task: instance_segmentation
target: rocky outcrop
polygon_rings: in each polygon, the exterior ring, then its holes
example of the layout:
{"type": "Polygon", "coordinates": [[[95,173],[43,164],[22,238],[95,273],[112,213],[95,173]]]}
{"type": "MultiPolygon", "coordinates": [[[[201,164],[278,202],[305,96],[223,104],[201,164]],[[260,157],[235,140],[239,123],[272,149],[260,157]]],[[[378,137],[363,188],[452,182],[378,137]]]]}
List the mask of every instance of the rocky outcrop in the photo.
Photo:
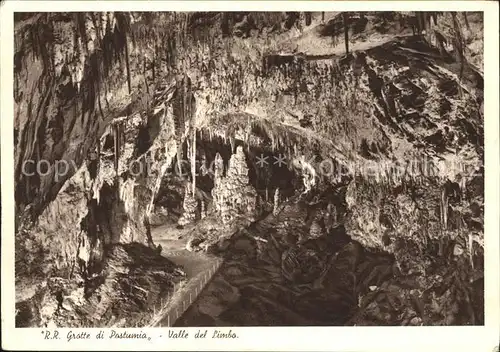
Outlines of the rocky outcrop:
{"type": "MultiPolygon", "coordinates": [[[[68,279],[67,287],[71,288],[74,280],[84,280],[84,288],[88,289],[90,277],[97,276],[105,279],[107,274],[103,269],[109,259],[109,250],[104,250],[111,245],[138,243],[148,246],[153,246],[148,228],[154,200],[164,173],[176,154],[173,111],[164,107],[150,115],[144,111],[113,120],[98,141],[97,147],[92,150],[92,156],[63,185],[59,192],[34,222],[29,221],[27,213],[19,228],[16,244],[16,255],[19,259],[16,266],[18,303],[21,307],[52,277],[68,279]],[[147,150],[138,144],[148,142],[147,150]]],[[[52,319],[46,313],[39,323],[45,324],[52,319]]],[[[159,94],[161,104],[170,97],[159,94]]],[[[169,268],[165,266],[165,275],[169,275],[169,268]]],[[[75,317],[70,324],[78,324],[75,317]]],[[[57,324],[66,324],[61,319],[57,324]]],[[[67,163],[75,167],[75,163],[67,163]]]]}
{"type": "MultiPolygon", "coordinates": [[[[286,204],[277,217],[270,215],[250,228],[238,232],[227,241],[223,253],[227,260],[206,290],[200,297],[200,305],[192,307],[180,321],[195,325],[207,320],[206,314],[210,315],[212,324],[219,326],[267,324],[274,318],[284,325],[373,325],[377,326],[412,325],[448,325],[470,323],[477,324],[483,320],[481,279],[480,270],[473,272],[466,256],[455,256],[450,252],[446,255],[430,254],[434,245],[429,241],[423,253],[418,250],[418,237],[407,238],[404,247],[400,247],[389,255],[387,251],[377,248],[366,250],[371,246],[351,239],[342,224],[317,236],[308,236],[314,225],[307,225],[307,218],[328,214],[328,201],[322,207],[312,206],[303,200],[296,203],[286,204]],[[215,301],[233,301],[212,315],[203,302],[215,301]],[[229,287],[221,292],[212,293],[222,283],[229,287]],[[305,240],[298,242],[292,238],[302,233],[305,240]],[[203,312],[205,319],[196,319],[203,312]]],[[[326,200],[332,196],[327,193],[318,198],[326,200]]],[[[336,203],[338,209],[345,209],[342,204],[336,203]]],[[[362,240],[362,236],[352,235],[357,240],[362,240]]],[[[445,245],[449,250],[453,251],[452,247],[445,245]]]]}
{"type": "Polygon", "coordinates": [[[47,280],[47,285],[40,289],[30,300],[22,301],[16,305],[16,319],[19,326],[43,326],[58,327],[63,326],[86,327],[107,327],[111,326],[126,327],[148,324],[153,315],[153,305],[148,302],[158,302],[158,307],[162,297],[172,293],[174,283],[184,279],[184,273],[166,258],[160,256],[152,249],[136,244],[107,246],[107,260],[103,270],[105,274],[88,277],[78,277],[78,279],[54,275],[47,280]]]}
{"type": "Polygon", "coordinates": [[[397,188],[389,188],[389,191],[381,192],[372,186],[364,184],[351,184],[349,192],[349,204],[350,214],[347,220],[346,227],[351,236],[368,248],[394,254],[398,268],[398,275],[365,297],[363,308],[354,321],[359,325],[367,324],[370,319],[389,321],[383,315],[388,313],[393,324],[414,324],[413,318],[418,320],[417,324],[461,324],[465,321],[475,324],[482,320],[483,312],[481,305],[484,248],[483,239],[483,220],[474,217],[471,212],[483,204],[483,193],[474,184],[481,181],[482,177],[474,177],[467,182],[464,190],[459,185],[449,181],[442,183],[434,179],[427,179],[421,184],[404,184],[397,188]],[[417,305],[416,311],[411,311],[402,307],[407,304],[417,305]],[[454,301],[452,308],[446,300],[454,301]],[[377,304],[371,299],[377,299],[377,304]],[[397,307],[393,303],[396,299],[397,307]]]}

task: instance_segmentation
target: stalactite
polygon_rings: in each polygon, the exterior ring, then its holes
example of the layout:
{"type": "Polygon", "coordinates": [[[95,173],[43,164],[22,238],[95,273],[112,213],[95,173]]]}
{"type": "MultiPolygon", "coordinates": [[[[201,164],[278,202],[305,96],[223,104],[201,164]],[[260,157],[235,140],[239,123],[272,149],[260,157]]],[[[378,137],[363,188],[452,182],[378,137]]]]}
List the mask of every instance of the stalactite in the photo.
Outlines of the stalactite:
{"type": "Polygon", "coordinates": [[[469,257],[470,263],[472,268],[474,269],[473,254],[473,237],[472,233],[469,233],[468,237],[468,241],[467,241],[469,257]]]}
{"type": "Polygon", "coordinates": [[[469,23],[467,15],[467,12],[462,12],[464,20],[467,30],[469,30],[470,32],[471,28],[470,23],[469,23]]]}
{"type": "Polygon", "coordinates": [[[126,33],[124,34],[125,40],[125,57],[126,63],[127,81],[128,91],[130,95],[132,93],[131,84],[131,83],[130,64],[129,59],[128,42],[127,35],[126,33]]]}
{"type": "Polygon", "coordinates": [[[191,164],[192,184],[192,190],[193,196],[195,196],[196,190],[196,129],[193,129],[193,136],[191,160],[191,164]]]}
{"type": "MultiPolygon", "coordinates": [[[[454,50],[457,52],[460,63],[459,83],[462,80],[464,71],[465,63],[465,48],[464,41],[461,29],[461,26],[458,20],[456,13],[452,11],[451,15],[453,20],[454,36],[453,40],[454,42],[454,50]]],[[[463,96],[463,89],[461,84],[458,84],[459,92],[460,96],[463,96]]]]}
{"type": "Polygon", "coordinates": [[[443,187],[442,191],[441,192],[441,203],[440,201],[441,213],[442,227],[445,231],[447,229],[448,213],[448,196],[446,191],[446,187],[443,187]]]}
{"type": "Polygon", "coordinates": [[[182,79],[182,120],[184,125],[186,124],[186,120],[190,122],[190,117],[188,114],[188,106],[187,99],[188,97],[187,76],[184,76],[182,79]]]}
{"type": "Polygon", "coordinates": [[[115,174],[118,175],[118,126],[119,125],[115,124],[112,131],[114,139],[114,164],[115,174]]]}
{"type": "Polygon", "coordinates": [[[305,22],[306,26],[312,25],[311,24],[312,20],[312,16],[311,12],[305,12],[305,22]]]}
{"type": "Polygon", "coordinates": [[[231,152],[232,153],[236,152],[235,151],[235,138],[231,136],[228,138],[230,138],[231,152]]]}

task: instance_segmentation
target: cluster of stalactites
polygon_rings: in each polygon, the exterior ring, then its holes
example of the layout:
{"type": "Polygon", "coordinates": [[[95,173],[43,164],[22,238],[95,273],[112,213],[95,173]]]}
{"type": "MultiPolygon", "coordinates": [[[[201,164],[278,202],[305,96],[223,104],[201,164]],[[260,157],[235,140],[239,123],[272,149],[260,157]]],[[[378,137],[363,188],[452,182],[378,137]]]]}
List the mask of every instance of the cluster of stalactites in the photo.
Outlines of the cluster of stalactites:
{"type": "Polygon", "coordinates": [[[56,76],[60,75],[65,66],[69,70],[72,82],[80,89],[80,85],[83,78],[86,59],[97,50],[103,50],[99,47],[106,33],[113,31],[117,23],[116,18],[113,12],[103,12],[101,13],[80,13],[74,14],[75,18],[73,21],[63,24],[54,27],[54,37],[58,39],[54,41],[53,50],[53,56],[54,68],[56,76]]]}

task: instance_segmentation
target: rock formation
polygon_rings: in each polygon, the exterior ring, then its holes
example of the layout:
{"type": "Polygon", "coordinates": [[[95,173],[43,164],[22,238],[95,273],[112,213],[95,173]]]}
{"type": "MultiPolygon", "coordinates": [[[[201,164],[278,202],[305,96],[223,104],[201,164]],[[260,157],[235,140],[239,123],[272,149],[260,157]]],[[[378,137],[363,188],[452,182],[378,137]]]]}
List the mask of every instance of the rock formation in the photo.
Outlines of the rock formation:
{"type": "Polygon", "coordinates": [[[440,325],[485,323],[481,300],[484,244],[484,175],[482,37],[482,14],[470,13],[466,24],[457,13],[250,13],[69,13],[15,14],[14,120],[16,227],[16,320],[18,326],[124,326],[143,323],[149,308],[183,276],[179,268],[158,254],[149,228],[157,208],[176,224],[194,224],[196,242],[230,260],[234,270],[221,273],[233,301],[244,302],[218,311],[222,322],[252,325],[252,319],[261,323],[388,325],[413,324],[440,325]],[[261,220],[258,202],[267,190],[279,190],[279,210],[261,220]],[[248,285],[231,273],[238,271],[251,278],[265,275],[268,286],[248,285]],[[202,155],[214,165],[213,172],[196,176],[196,158],[202,155]],[[275,165],[273,156],[302,161],[288,166],[275,165]],[[192,174],[189,181],[166,170],[186,171],[185,160],[192,174]],[[231,227],[241,217],[252,223],[245,231],[231,227]],[[256,167],[256,155],[268,155],[266,168],[256,167]],[[290,282],[301,286],[294,293],[287,288],[290,282]],[[255,307],[245,317],[240,307],[255,307]],[[42,161],[47,170],[34,170],[42,161]],[[125,321],[130,311],[134,321],[125,321]]]}
{"type": "Polygon", "coordinates": [[[216,168],[214,186],[212,192],[215,210],[218,216],[220,216],[223,223],[228,223],[239,216],[243,216],[251,218],[256,215],[256,193],[253,187],[249,185],[248,168],[245,155],[241,146],[238,146],[235,153],[230,157],[229,164],[224,177],[222,174],[220,158],[216,158],[216,168]]]}
{"type": "Polygon", "coordinates": [[[273,204],[273,214],[276,215],[278,214],[279,210],[279,204],[280,200],[279,193],[279,188],[276,188],[275,193],[274,191],[273,204]]]}
{"type": "Polygon", "coordinates": [[[197,213],[198,202],[193,195],[191,188],[191,184],[186,184],[185,191],[183,203],[183,211],[182,215],[179,219],[178,224],[182,226],[191,223],[196,219],[197,213]]]}

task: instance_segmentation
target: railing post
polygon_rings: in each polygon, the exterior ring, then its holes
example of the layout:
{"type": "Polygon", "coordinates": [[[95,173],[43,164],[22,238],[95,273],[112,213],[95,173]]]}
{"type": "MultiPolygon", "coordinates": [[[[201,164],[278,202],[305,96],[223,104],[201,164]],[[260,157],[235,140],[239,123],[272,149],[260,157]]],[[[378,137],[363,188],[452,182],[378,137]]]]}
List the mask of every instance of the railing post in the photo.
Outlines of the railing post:
{"type": "Polygon", "coordinates": [[[168,312],[167,317],[167,326],[170,327],[170,315],[168,312]]]}
{"type": "Polygon", "coordinates": [[[189,301],[191,305],[192,303],[192,295],[190,291],[189,296],[189,301]]]}

